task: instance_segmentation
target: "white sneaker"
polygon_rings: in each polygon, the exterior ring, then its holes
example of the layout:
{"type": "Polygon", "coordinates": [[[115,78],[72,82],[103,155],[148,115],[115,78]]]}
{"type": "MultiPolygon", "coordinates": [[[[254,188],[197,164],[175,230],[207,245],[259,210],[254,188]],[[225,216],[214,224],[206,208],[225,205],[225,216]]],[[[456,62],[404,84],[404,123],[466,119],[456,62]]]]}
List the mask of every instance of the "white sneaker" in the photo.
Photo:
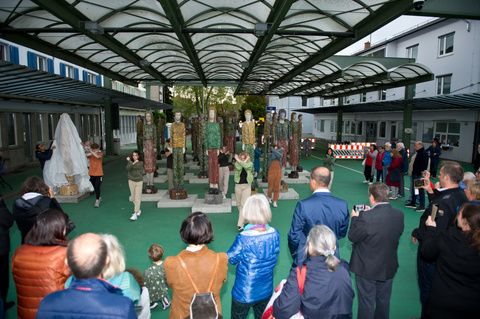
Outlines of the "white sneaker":
{"type": "Polygon", "coordinates": [[[275,207],[277,207],[277,202],[273,202],[273,207],[277,208],[275,207]]]}
{"type": "Polygon", "coordinates": [[[133,220],[137,220],[137,214],[133,213],[135,214],[132,214],[131,218],[130,216],[130,220],[135,221],[133,220]]]}
{"type": "Polygon", "coordinates": [[[226,195],[223,191],[222,193],[223,199],[226,199],[226,195]]]}
{"type": "Polygon", "coordinates": [[[366,180],[364,181],[362,182],[364,183],[368,183],[370,181],[366,180]]]}
{"type": "Polygon", "coordinates": [[[368,182],[369,185],[372,185],[374,183],[372,182],[368,182]]]}
{"type": "Polygon", "coordinates": [[[94,206],[96,208],[98,208],[100,204],[100,201],[98,200],[96,200],[94,206]]]}
{"type": "Polygon", "coordinates": [[[271,204],[272,202],[271,198],[267,197],[269,203],[271,204]]]}
{"type": "Polygon", "coordinates": [[[140,216],[142,212],[141,211],[140,209],[136,214],[138,216],[140,216]]]}

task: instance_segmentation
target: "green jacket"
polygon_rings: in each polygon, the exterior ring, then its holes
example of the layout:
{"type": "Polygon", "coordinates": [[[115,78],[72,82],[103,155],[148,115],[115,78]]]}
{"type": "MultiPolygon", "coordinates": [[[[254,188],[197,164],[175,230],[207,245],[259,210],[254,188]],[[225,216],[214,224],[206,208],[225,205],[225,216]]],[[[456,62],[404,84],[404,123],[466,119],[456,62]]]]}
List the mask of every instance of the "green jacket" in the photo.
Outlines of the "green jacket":
{"type": "Polygon", "coordinates": [[[134,164],[130,159],[127,163],[127,164],[126,168],[128,172],[128,179],[133,181],[136,182],[143,181],[144,169],[144,162],[140,161],[134,164]]]}
{"type": "Polygon", "coordinates": [[[334,166],[335,158],[334,156],[326,155],[325,156],[323,159],[324,164],[323,166],[329,169],[330,172],[334,171],[334,166]]]}
{"type": "Polygon", "coordinates": [[[215,149],[219,150],[222,145],[222,141],[219,123],[207,122],[205,126],[205,148],[206,150],[211,149],[215,149]]]}
{"type": "Polygon", "coordinates": [[[235,169],[235,173],[234,178],[235,183],[239,183],[240,179],[240,175],[242,171],[242,169],[245,169],[247,173],[247,180],[248,184],[252,185],[254,177],[252,171],[253,173],[253,163],[252,161],[244,162],[240,161],[236,161],[234,165],[235,169]]]}

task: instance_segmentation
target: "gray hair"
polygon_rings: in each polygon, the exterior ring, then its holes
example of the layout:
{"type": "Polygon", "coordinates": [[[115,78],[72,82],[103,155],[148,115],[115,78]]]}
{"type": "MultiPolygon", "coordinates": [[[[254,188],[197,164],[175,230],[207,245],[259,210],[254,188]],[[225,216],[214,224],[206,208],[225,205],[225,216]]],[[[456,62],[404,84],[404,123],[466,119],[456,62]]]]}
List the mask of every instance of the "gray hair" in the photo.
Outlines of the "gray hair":
{"type": "Polygon", "coordinates": [[[402,149],[405,148],[404,143],[400,142],[396,144],[398,145],[397,146],[401,147],[402,149]]]}
{"type": "Polygon", "coordinates": [[[340,260],[334,255],[336,246],[336,237],[332,230],[328,227],[324,225],[316,225],[311,229],[307,238],[305,249],[305,257],[309,252],[311,256],[323,256],[327,257],[325,263],[329,271],[331,272],[335,272],[340,262],[340,260]]]}
{"type": "Polygon", "coordinates": [[[248,197],[243,207],[242,211],[243,217],[245,221],[251,224],[265,224],[271,222],[272,216],[270,206],[267,199],[265,195],[261,194],[256,194],[248,197]]]}

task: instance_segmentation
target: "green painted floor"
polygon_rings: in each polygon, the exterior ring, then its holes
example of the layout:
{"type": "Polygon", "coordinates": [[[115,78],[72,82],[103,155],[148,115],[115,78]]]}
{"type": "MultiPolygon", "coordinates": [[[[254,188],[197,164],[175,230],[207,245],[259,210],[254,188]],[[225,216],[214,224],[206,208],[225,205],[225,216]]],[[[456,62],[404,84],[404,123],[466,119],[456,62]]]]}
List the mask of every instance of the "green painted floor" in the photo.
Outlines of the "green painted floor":
{"type": "MultiPolygon", "coordinates": [[[[185,246],[179,235],[180,224],[190,212],[191,208],[158,209],[155,202],[143,202],[141,208],[142,214],[136,222],[128,220],[133,211],[133,204],[128,201],[129,194],[124,159],[106,158],[110,162],[104,166],[104,179],[101,187],[103,201],[99,208],[94,208],[94,195],[78,204],[61,204],[64,211],[68,213],[77,226],[70,236],[75,237],[85,232],[110,233],[118,237],[125,249],[127,258],[127,267],[137,267],[143,272],[150,264],[147,251],[152,242],[160,244],[165,248],[165,256],[177,255],[185,246]]],[[[405,212],[405,231],[401,238],[398,252],[400,267],[394,280],[390,314],[392,318],[407,318],[420,315],[419,293],[416,281],[416,247],[410,240],[411,231],[417,226],[420,214],[403,207],[404,200],[392,201],[392,206],[405,212]]],[[[337,160],[332,190],[333,195],[346,200],[350,208],[355,204],[368,203],[367,191],[369,186],[362,183],[363,179],[361,160],[337,160]]],[[[280,231],[281,237],[281,249],[277,265],[274,271],[274,287],[288,275],[292,260],[288,251],[287,237],[297,200],[279,201],[279,208],[272,208],[273,218],[271,225],[280,231]]],[[[215,233],[215,240],[208,247],[217,252],[226,252],[237,236],[237,227],[238,209],[234,207],[231,214],[209,214],[215,233]]],[[[230,264],[227,281],[223,286],[221,293],[223,314],[225,318],[230,318],[231,292],[235,277],[235,267],[230,264]]],[[[31,175],[41,175],[40,168],[9,175],[5,177],[17,191],[25,178],[31,175]]],[[[301,159],[301,166],[310,172],[313,167],[320,165],[326,146],[320,146],[321,150],[316,150],[309,160],[301,159]]],[[[340,242],[340,256],[348,261],[351,254],[351,242],[343,238],[340,242]]],[[[189,194],[204,194],[208,184],[191,184],[186,183],[189,194]]],[[[311,192],[308,184],[291,185],[299,194],[301,200],[309,196],[311,192]]],[[[11,229],[12,251],[20,244],[20,234],[15,224],[11,229]]],[[[168,312],[158,307],[152,311],[152,318],[168,318],[168,312]]],[[[8,300],[16,300],[15,285],[11,279],[8,300]]],[[[6,318],[16,318],[16,307],[7,312],[6,318]]],[[[235,189],[232,175],[229,184],[229,194],[235,189]]],[[[357,299],[355,297],[353,313],[356,318],[357,299]]],[[[14,199],[10,199],[5,202],[11,209],[14,199]]],[[[160,189],[167,189],[167,184],[155,185],[160,189]]],[[[125,153],[133,149],[123,148],[121,152],[125,153]]],[[[251,312],[249,318],[254,318],[251,312]]]]}

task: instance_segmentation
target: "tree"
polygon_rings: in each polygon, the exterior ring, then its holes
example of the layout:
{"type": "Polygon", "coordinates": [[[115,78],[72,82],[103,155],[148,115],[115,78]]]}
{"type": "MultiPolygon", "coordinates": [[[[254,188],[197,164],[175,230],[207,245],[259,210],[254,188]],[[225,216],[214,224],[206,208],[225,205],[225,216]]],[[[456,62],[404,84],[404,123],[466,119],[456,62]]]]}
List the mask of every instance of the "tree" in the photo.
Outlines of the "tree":
{"type": "Polygon", "coordinates": [[[241,109],[241,120],[245,122],[245,116],[244,114],[247,109],[250,109],[252,113],[254,119],[257,120],[262,117],[265,118],[267,104],[266,101],[265,96],[248,95],[244,97],[243,103],[241,109]]]}
{"type": "Polygon", "coordinates": [[[232,87],[213,87],[213,86],[202,89],[202,86],[174,86],[173,93],[172,104],[182,111],[183,115],[188,118],[195,114],[199,115],[203,113],[202,104],[202,93],[204,96],[205,113],[210,106],[215,106],[219,115],[222,110],[230,113],[234,112],[238,112],[240,106],[243,98],[233,97],[233,93],[234,91],[232,87]]]}

